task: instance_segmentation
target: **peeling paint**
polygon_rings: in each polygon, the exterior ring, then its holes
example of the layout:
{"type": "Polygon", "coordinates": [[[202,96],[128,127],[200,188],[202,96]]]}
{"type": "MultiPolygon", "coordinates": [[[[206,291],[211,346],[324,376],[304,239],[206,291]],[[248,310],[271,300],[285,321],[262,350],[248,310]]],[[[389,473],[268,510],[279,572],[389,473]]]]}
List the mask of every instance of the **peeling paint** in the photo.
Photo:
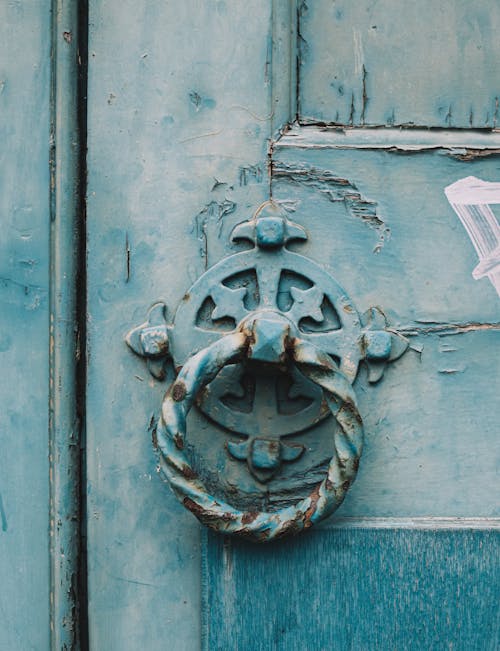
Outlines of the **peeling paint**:
{"type": "Polygon", "coordinates": [[[336,175],[328,170],[321,170],[310,166],[292,167],[280,162],[273,162],[273,176],[277,178],[282,177],[297,183],[316,188],[332,202],[343,202],[347,210],[352,216],[360,219],[378,233],[378,241],[373,252],[378,253],[390,237],[391,231],[378,212],[377,202],[366,198],[361,193],[354,182],[336,175]]]}
{"type": "Polygon", "coordinates": [[[229,199],[225,199],[221,201],[214,200],[209,203],[196,215],[194,223],[194,229],[196,237],[199,243],[199,248],[200,256],[205,260],[205,269],[208,265],[208,244],[207,229],[210,221],[215,221],[218,228],[218,236],[220,236],[224,217],[234,212],[237,204],[229,199]]]}
{"type": "Polygon", "coordinates": [[[439,372],[441,374],[448,375],[452,375],[463,372],[467,369],[466,365],[462,365],[462,366],[454,368],[450,368],[440,369],[439,372]]]}
{"type": "Polygon", "coordinates": [[[189,100],[191,104],[197,112],[205,108],[212,109],[216,107],[216,102],[212,98],[208,98],[202,97],[197,91],[193,90],[188,93],[189,100]]]}
{"type": "Polygon", "coordinates": [[[211,192],[227,187],[228,184],[226,182],[220,181],[216,178],[214,178],[214,182],[212,188],[211,187],[211,192]]]}
{"type": "Polygon", "coordinates": [[[126,267],[126,277],[125,281],[127,284],[130,280],[131,270],[131,252],[129,239],[128,232],[127,232],[125,236],[125,245],[126,267]]]}
{"type": "Polygon", "coordinates": [[[470,332],[489,330],[500,330],[500,322],[490,323],[471,322],[462,324],[458,323],[440,323],[432,321],[422,321],[415,322],[423,325],[416,325],[398,326],[398,331],[405,336],[412,336],[434,334],[441,336],[448,336],[464,334],[470,332]]]}
{"type": "Polygon", "coordinates": [[[363,63],[362,70],[362,107],[360,119],[363,126],[365,123],[367,105],[368,105],[369,98],[367,94],[367,78],[368,74],[365,66],[363,63]]]}
{"type": "Polygon", "coordinates": [[[262,183],[263,175],[263,171],[261,165],[247,165],[239,167],[239,186],[246,186],[253,183],[256,184],[262,183]]]}
{"type": "Polygon", "coordinates": [[[473,148],[451,148],[447,149],[440,149],[440,152],[461,161],[468,162],[478,159],[487,157],[500,155],[500,148],[491,148],[487,149],[473,148]]]}

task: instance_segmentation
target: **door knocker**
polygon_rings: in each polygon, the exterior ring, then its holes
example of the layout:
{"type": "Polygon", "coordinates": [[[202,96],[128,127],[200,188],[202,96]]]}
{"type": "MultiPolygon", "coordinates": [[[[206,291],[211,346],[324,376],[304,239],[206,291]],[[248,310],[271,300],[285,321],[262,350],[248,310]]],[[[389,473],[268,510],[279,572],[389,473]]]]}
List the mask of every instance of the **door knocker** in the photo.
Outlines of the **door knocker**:
{"type": "Polygon", "coordinates": [[[172,323],[167,322],[165,305],[159,302],[150,309],[147,322],[131,330],[125,339],[132,350],[146,359],[150,373],[162,380],[166,360],[171,358],[178,373],[164,397],[154,437],[161,470],[180,500],[201,522],[224,534],[237,534],[260,543],[305,530],[337,509],[355,478],[363,445],[363,425],[353,386],[361,360],[367,364],[369,382],[379,381],[387,363],[403,355],[409,343],[389,326],[381,311],[372,307],[361,319],[347,294],[329,274],[310,259],[287,248],[290,242],[308,239],[304,228],[289,220],[282,206],[266,201],[251,219],[236,226],[231,235],[232,242],[249,242],[251,247],[226,257],[205,272],[186,293],[177,308],[172,323]],[[187,414],[194,404],[222,430],[221,441],[209,445],[215,469],[207,469],[187,430],[187,414]],[[304,463],[313,448],[294,439],[300,436],[304,439],[330,414],[328,443],[332,452],[330,460],[315,464],[310,478],[303,468],[286,476],[294,464],[304,463]],[[286,482],[297,485],[301,476],[301,488],[287,491],[286,482]]]}

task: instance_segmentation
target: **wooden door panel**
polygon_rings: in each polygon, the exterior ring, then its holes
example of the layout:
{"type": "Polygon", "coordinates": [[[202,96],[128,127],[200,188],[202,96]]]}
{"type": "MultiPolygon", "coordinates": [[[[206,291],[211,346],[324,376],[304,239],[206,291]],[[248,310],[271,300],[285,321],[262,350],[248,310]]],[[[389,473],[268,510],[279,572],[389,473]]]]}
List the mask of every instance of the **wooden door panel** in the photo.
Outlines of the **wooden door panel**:
{"type": "Polygon", "coordinates": [[[300,80],[299,113],[302,122],[327,122],[354,126],[373,125],[397,125],[457,128],[496,128],[498,120],[498,97],[500,93],[500,77],[496,63],[500,55],[497,32],[500,21],[500,6],[495,2],[469,2],[465,0],[421,0],[417,3],[402,3],[397,0],[361,0],[355,3],[348,0],[300,2],[299,76],[300,80]]]}
{"type": "Polygon", "coordinates": [[[274,544],[264,548],[209,535],[205,564],[204,611],[204,650],[209,651],[236,649],[258,651],[345,650],[360,651],[420,651],[424,649],[464,651],[495,651],[499,635],[497,599],[499,538],[497,532],[482,530],[457,531],[446,529],[435,531],[428,530],[331,528],[312,532],[303,538],[274,544]]]}
{"type": "Polygon", "coordinates": [[[410,135],[362,131],[328,132],[307,127],[294,129],[275,145],[273,164],[273,197],[295,202],[294,216],[315,235],[301,250],[329,267],[362,312],[375,304],[387,313],[395,327],[408,335],[411,350],[392,367],[379,385],[370,388],[362,372],[356,384],[366,428],[366,445],[357,479],[338,516],[498,516],[497,500],[490,487],[496,482],[498,418],[496,407],[500,377],[498,360],[492,354],[500,342],[500,305],[496,291],[487,278],[477,281],[470,275],[478,259],[466,233],[446,199],[443,189],[455,180],[473,174],[490,181],[500,177],[497,136],[480,137],[469,134],[432,134],[414,131],[410,135]],[[474,474],[474,491],[468,490],[474,474]]]}
{"type": "Polygon", "coordinates": [[[198,522],[179,503],[157,475],[149,425],[156,419],[167,384],[152,380],[141,360],[130,352],[123,339],[130,328],[140,322],[151,305],[160,299],[167,303],[169,317],[193,281],[227,251],[227,236],[234,224],[247,218],[266,197],[269,188],[266,176],[267,142],[272,126],[269,48],[272,26],[268,1],[253,2],[250,10],[244,3],[187,1],[170,3],[129,0],[122,2],[90,2],[88,148],[88,344],[87,437],[89,605],[90,648],[95,649],[194,649],[199,647],[200,589],[200,546],[198,522]]]}
{"type": "Polygon", "coordinates": [[[50,221],[49,138],[50,128],[50,1],[20,3],[1,3],[0,8],[2,35],[0,42],[0,134],[2,145],[0,152],[0,212],[2,220],[2,236],[0,240],[0,358],[2,366],[0,381],[0,425],[2,453],[0,457],[0,649],[48,649],[50,642],[50,610],[51,568],[49,550],[49,416],[49,300],[50,268],[49,251],[50,221]]]}
{"type": "Polygon", "coordinates": [[[413,349],[388,370],[379,386],[369,386],[362,371],[355,384],[366,428],[366,443],[357,479],[337,513],[310,535],[261,548],[208,534],[204,563],[204,648],[295,649],[456,649],[466,651],[496,648],[498,633],[494,592],[498,579],[497,499],[491,488],[496,482],[498,364],[492,352],[498,348],[500,307],[495,289],[486,278],[481,286],[470,274],[478,260],[466,233],[442,193],[447,184],[470,174],[492,180],[498,178],[497,138],[474,134],[345,132],[294,127],[273,146],[272,197],[286,202],[311,235],[309,242],[294,247],[325,265],[344,287],[361,311],[377,303],[409,338],[413,349]]]}
{"type": "MultiPolygon", "coordinates": [[[[488,592],[481,586],[493,577],[493,534],[486,532],[497,509],[493,497],[495,415],[490,407],[498,393],[498,377],[491,368],[491,347],[497,335],[498,300],[491,284],[470,278],[476,260],[471,244],[443,194],[444,186],[471,172],[486,179],[498,179],[498,138],[481,133],[453,138],[449,133],[385,131],[384,137],[286,126],[283,138],[278,130],[296,115],[293,3],[263,2],[107,3],[91,0],[89,45],[88,310],[87,445],[90,648],[199,648],[200,584],[205,585],[203,610],[206,649],[313,648],[369,648],[370,633],[379,646],[404,649],[404,627],[413,635],[420,609],[427,617],[422,633],[423,649],[437,639],[475,643],[491,642],[492,627],[473,631],[488,616],[488,592]],[[253,548],[201,533],[198,525],[157,478],[151,438],[162,396],[174,374],[159,384],[125,347],[124,336],[156,300],[166,301],[169,319],[187,289],[208,268],[231,251],[227,237],[235,224],[247,218],[272,193],[312,235],[306,245],[291,245],[331,270],[361,310],[380,304],[394,324],[404,330],[413,348],[387,372],[381,384],[369,387],[363,370],[356,385],[368,436],[359,476],[336,520],[303,540],[253,548]],[[464,612],[482,602],[475,592],[461,606],[455,596],[464,589],[468,574],[486,596],[483,610],[465,624],[462,638],[453,635],[464,612]],[[413,587],[421,573],[426,603],[418,601],[413,587]],[[298,602],[310,605],[311,620],[298,613],[298,602]],[[252,608],[251,597],[265,594],[261,607],[252,608]],[[486,557],[465,557],[480,545],[486,557]],[[338,563],[344,568],[344,583],[336,582],[338,563]],[[402,603],[400,627],[392,625],[402,603]],[[351,616],[352,623],[340,634],[340,625],[351,616]],[[437,603],[451,604],[436,614],[437,603]]],[[[415,119],[443,126],[435,106],[411,101],[415,119]]],[[[192,409],[189,426],[205,435],[216,427],[192,409]]],[[[324,74],[301,67],[301,85],[324,74]]],[[[374,120],[387,110],[374,102],[374,120]]],[[[315,102],[313,89],[301,96],[315,102]]]]}

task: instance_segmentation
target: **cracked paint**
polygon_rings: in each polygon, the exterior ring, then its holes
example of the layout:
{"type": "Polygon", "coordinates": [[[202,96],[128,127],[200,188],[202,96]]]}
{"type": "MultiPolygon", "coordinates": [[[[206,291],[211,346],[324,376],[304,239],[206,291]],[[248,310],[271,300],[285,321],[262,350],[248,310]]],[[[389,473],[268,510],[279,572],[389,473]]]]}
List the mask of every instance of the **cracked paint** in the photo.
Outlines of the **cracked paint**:
{"type": "Polygon", "coordinates": [[[355,182],[337,175],[333,171],[306,166],[291,167],[281,162],[273,162],[273,178],[283,177],[296,183],[303,184],[318,190],[332,202],[343,202],[348,212],[354,217],[360,219],[378,233],[378,241],[373,251],[378,254],[390,236],[391,231],[380,215],[377,202],[367,198],[360,192],[355,182]]]}

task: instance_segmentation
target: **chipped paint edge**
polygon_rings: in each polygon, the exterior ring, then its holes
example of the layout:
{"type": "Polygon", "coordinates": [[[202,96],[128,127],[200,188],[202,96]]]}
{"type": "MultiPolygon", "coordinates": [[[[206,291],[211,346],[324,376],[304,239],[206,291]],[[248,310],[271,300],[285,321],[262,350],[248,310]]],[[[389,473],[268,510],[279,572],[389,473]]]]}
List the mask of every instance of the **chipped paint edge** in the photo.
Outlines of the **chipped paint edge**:
{"type": "Polygon", "coordinates": [[[294,125],[273,144],[275,149],[293,148],[298,149],[385,149],[396,152],[414,152],[441,149],[459,158],[468,154],[478,156],[482,153],[498,154],[500,150],[500,132],[486,132],[470,130],[435,130],[414,128],[408,129],[393,127],[369,128],[329,127],[320,127],[294,125]]]}

